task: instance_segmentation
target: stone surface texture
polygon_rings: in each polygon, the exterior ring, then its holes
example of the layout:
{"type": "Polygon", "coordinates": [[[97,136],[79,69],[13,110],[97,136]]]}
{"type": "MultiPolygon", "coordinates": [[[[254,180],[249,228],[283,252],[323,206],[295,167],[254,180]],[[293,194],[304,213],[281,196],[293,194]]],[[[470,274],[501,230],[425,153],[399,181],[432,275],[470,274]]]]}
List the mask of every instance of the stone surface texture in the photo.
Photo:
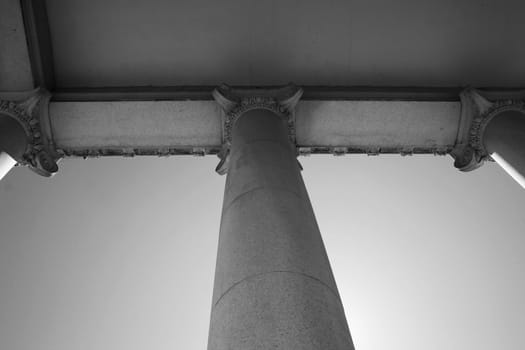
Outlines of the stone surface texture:
{"type": "MultiPolygon", "coordinates": [[[[52,102],[49,111],[53,139],[57,148],[64,150],[66,155],[98,155],[126,153],[130,150],[140,154],[157,154],[169,149],[182,151],[194,148],[205,148],[208,153],[216,153],[221,149],[222,133],[220,108],[212,101],[128,101],[84,102],[52,102]]],[[[445,153],[454,147],[460,118],[460,102],[372,101],[300,101],[297,106],[295,119],[297,147],[312,148],[311,153],[332,153],[333,149],[339,147],[350,153],[445,153]]]]}
{"type": "Polygon", "coordinates": [[[282,118],[266,110],[252,110],[240,117],[233,128],[232,145],[226,183],[219,242],[208,350],[257,349],[354,349],[340,299],[324,246],[302,178],[294,149],[288,139],[287,126],[282,118]]]}

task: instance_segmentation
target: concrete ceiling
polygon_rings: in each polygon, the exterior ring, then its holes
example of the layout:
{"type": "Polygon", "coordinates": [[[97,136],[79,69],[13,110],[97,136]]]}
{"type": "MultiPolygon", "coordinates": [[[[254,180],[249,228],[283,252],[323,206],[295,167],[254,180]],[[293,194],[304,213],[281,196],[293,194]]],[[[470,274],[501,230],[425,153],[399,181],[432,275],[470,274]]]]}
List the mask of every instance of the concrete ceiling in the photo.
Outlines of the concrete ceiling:
{"type": "Polygon", "coordinates": [[[33,80],[23,21],[20,5],[17,0],[2,0],[0,3],[0,92],[12,91],[29,90],[33,88],[33,80]]]}
{"type": "Polygon", "coordinates": [[[254,0],[200,0],[182,1],[160,0],[46,0],[47,5],[57,87],[213,85],[223,82],[240,85],[273,85],[291,81],[303,85],[430,86],[464,86],[525,87],[525,47],[522,36],[525,31],[524,2],[520,0],[343,0],[339,1],[291,0],[258,1],[254,0]]]}

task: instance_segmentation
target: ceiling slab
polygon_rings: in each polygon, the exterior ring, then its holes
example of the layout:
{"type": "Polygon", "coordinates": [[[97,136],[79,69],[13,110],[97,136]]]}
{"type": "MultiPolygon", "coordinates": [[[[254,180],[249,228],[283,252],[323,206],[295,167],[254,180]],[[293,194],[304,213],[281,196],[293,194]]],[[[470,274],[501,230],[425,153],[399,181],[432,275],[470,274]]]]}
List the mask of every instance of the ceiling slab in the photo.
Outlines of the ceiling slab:
{"type": "Polygon", "coordinates": [[[514,87],[525,86],[525,47],[522,43],[524,2],[520,0],[391,0],[317,1],[196,0],[188,1],[154,0],[46,0],[54,55],[57,87],[170,86],[193,85],[217,85],[223,82],[235,85],[277,85],[292,81],[299,85],[394,86],[471,86],[514,87]]]}
{"type": "Polygon", "coordinates": [[[0,91],[4,92],[11,91],[16,91],[29,90],[33,88],[33,80],[24,27],[21,8],[19,0],[2,0],[0,3],[0,91]]]}

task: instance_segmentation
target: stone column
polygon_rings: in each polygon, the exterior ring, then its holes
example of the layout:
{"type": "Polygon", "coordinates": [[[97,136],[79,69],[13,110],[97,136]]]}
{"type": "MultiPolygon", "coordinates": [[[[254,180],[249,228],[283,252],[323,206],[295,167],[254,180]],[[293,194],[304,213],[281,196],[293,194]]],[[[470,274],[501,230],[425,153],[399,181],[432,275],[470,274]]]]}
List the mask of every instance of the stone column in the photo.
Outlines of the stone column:
{"type": "Polygon", "coordinates": [[[58,171],[57,161],[60,157],[55,150],[53,144],[51,128],[48,115],[48,106],[52,94],[42,89],[37,89],[23,94],[24,98],[13,100],[0,100],[0,175],[0,179],[17,163],[28,167],[37,173],[44,176],[51,176],[58,171]]]}
{"type": "Polygon", "coordinates": [[[479,167],[487,160],[494,160],[525,189],[525,100],[511,100],[513,99],[490,101],[477,90],[470,88],[461,93],[462,108],[457,144],[451,153],[455,159],[455,166],[462,171],[470,171],[479,167]]]}
{"type": "Polygon", "coordinates": [[[351,350],[353,346],[340,298],[323,243],[301,175],[294,147],[290,141],[287,120],[275,112],[260,108],[246,110],[231,126],[231,140],[219,240],[208,349],[213,350],[290,349],[351,350]]]}
{"type": "Polygon", "coordinates": [[[4,177],[17,162],[16,159],[20,159],[25,152],[28,144],[28,139],[23,127],[20,123],[9,115],[0,113],[0,180],[4,177]]]}
{"type": "Polygon", "coordinates": [[[525,188],[525,113],[514,110],[508,110],[500,113],[493,117],[488,123],[484,131],[483,140],[485,148],[492,158],[510,174],[521,186],[525,188]]]}

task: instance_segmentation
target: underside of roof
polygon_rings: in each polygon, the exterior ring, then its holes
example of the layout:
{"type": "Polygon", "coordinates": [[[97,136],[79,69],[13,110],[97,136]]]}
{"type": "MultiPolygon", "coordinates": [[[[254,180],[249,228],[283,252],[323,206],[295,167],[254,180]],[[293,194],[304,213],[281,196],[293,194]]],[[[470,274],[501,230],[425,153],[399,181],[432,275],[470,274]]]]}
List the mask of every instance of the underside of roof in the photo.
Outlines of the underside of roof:
{"type": "Polygon", "coordinates": [[[215,154],[220,150],[223,137],[221,109],[212,101],[212,89],[222,83],[243,87],[266,87],[293,82],[305,90],[296,111],[296,142],[300,154],[319,153],[418,153],[447,154],[460,142],[461,108],[459,93],[466,86],[478,87],[488,99],[525,99],[525,46],[521,43],[525,25],[522,16],[524,5],[520,0],[428,0],[282,1],[229,0],[225,1],[111,0],[3,0],[0,5],[0,99],[12,99],[13,93],[38,87],[51,91],[52,101],[48,108],[48,135],[57,151],[66,156],[202,154],[215,154]]]}

